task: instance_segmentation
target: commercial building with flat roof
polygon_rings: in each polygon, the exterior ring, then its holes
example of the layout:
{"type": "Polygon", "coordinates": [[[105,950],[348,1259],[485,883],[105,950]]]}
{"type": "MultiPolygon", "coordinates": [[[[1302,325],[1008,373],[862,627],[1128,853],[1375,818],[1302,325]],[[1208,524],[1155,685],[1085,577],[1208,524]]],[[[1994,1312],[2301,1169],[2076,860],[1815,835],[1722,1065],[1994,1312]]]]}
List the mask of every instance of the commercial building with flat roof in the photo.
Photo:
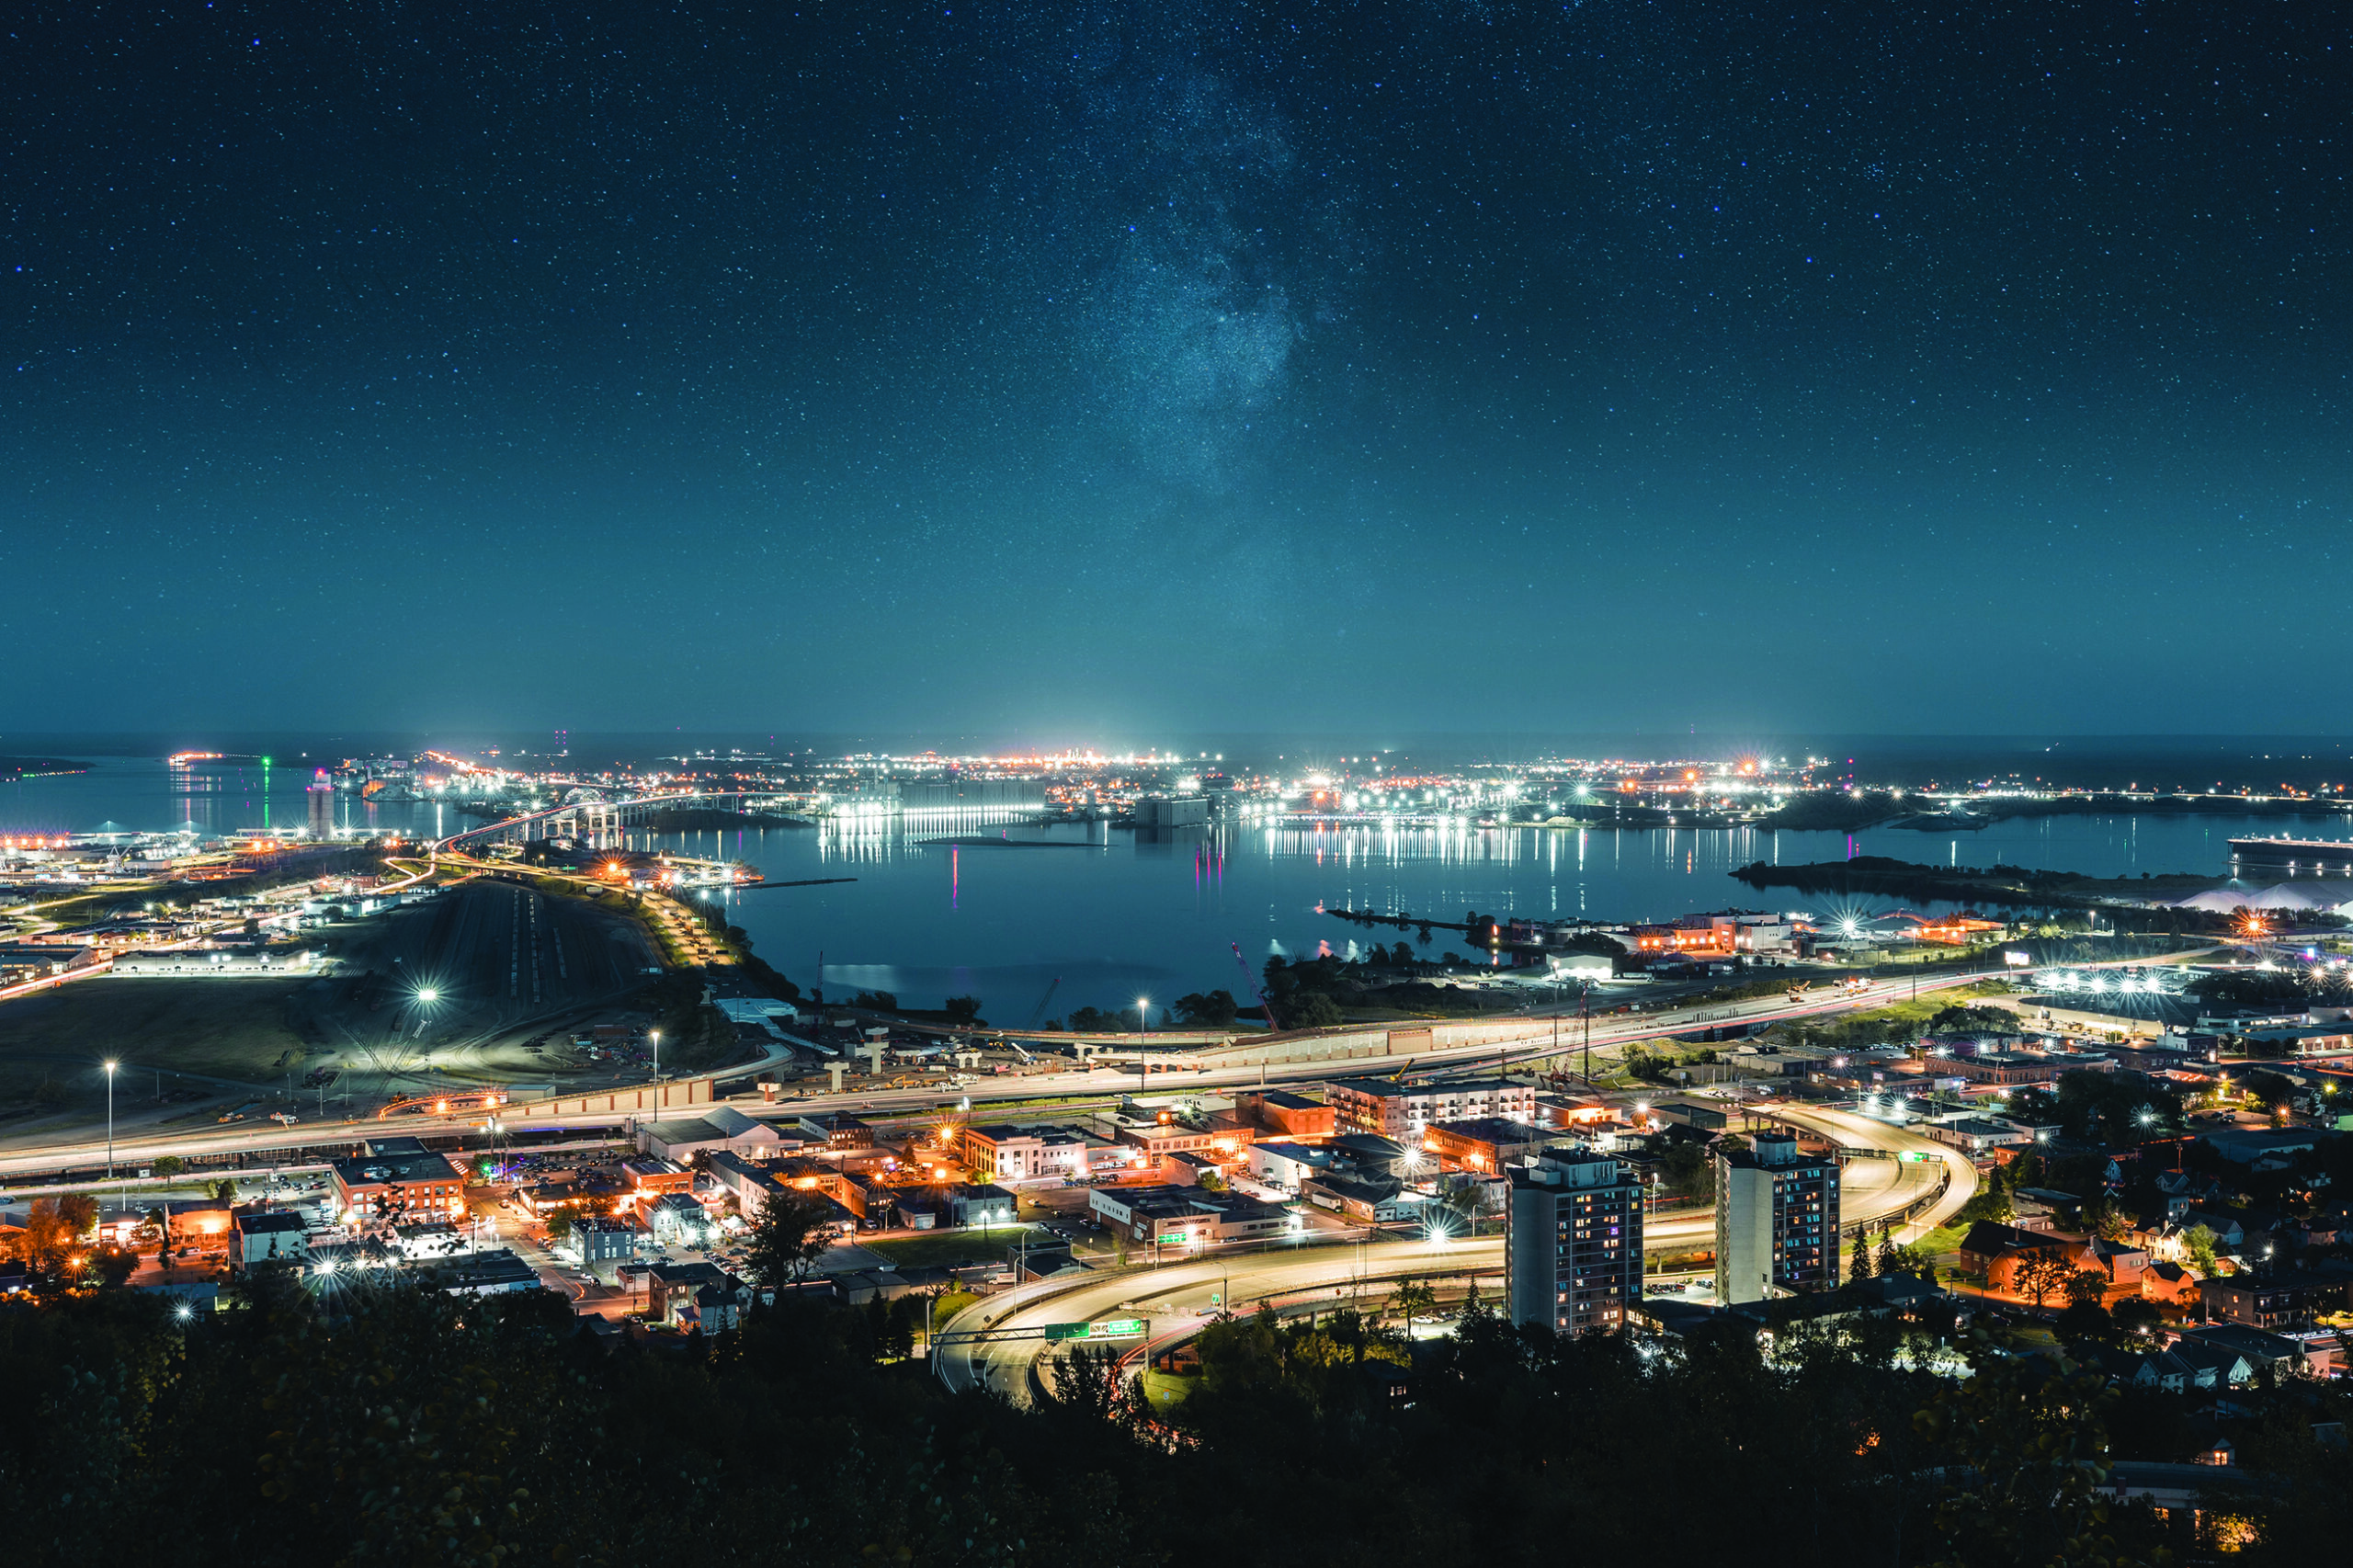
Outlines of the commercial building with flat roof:
{"type": "Polygon", "coordinates": [[[404,1139],[369,1143],[366,1155],[335,1161],[329,1168],[336,1198],[336,1214],[362,1222],[381,1220],[440,1218],[462,1212],[461,1180],[446,1156],[424,1152],[384,1152],[398,1144],[415,1145],[415,1139],[404,1139]]]}
{"type": "Polygon", "coordinates": [[[1493,1174],[1501,1172],[1506,1164],[1533,1157],[1560,1136],[1557,1131],[1503,1118],[1482,1118],[1457,1121],[1433,1122],[1425,1128],[1422,1147],[1447,1169],[1464,1169],[1493,1174]]]}
{"type": "Polygon", "coordinates": [[[847,1150],[871,1148],[875,1144],[872,1128],[859,1118],[844,1113],[825,1113],[801,1116],[799,1120],[799,1129],[805,1136],[822,1142],[828,1150],[847,1150]]]}
{"type": "Polygon", "coordinates": [[[1084,1136],[1071,1128],[975,1123],[964,1127],[960,1153],[964,1163],[983,1180],[1018,1182],[1083,1177],[1088,1171],[1087,1148],[1084,1136]]]}
{"type": "Polygon", "coordinates": [[[1290,1139],[1319,1140],[1331,1138],[1336,1131],[1336,1111],[1333,1106],[1287,1090],[1262,1089],[1236,1095],[1236,1111],[1267,1133],[1290,1139]]]}
{"type": "Polygon", "coordinates": [[[1527,1121],[1535,1119],[1536,1087],[1494,1077],[1408,1085],[1382,1079],[1341,1079],[1326,1085],[1327,1101],[1335,1111],[1338,1128],[1372,1133],[1418,1147],[1424,1128],[1433,1121],[1449,1121],[1492,1117],[1527,1121]]]}

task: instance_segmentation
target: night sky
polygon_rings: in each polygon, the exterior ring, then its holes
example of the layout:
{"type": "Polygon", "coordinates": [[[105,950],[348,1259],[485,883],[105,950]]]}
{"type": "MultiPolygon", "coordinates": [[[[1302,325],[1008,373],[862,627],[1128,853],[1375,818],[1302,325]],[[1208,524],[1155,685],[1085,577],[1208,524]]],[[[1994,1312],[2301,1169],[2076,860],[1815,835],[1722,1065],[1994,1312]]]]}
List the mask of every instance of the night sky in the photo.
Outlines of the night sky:
{"type": "Polygon", "coordinates": [[[10,642],[0,727],[282,726],[852,729],[877,724],[1051,739],[1258,728],[2319,732],[2346,727],[2348,280],[2348,12],[2316,5],[114,5],[11,6],[0,106],[0,597],[10,642]]]}

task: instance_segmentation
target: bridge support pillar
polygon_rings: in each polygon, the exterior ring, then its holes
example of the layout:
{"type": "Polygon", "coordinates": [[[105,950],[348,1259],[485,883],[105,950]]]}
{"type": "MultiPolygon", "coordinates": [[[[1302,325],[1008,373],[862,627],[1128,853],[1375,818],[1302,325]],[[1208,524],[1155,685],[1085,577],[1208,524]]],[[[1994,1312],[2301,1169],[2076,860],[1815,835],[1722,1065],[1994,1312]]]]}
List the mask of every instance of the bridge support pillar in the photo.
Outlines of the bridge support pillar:
{"type": "Polygon", "coordinates": [[[831,1092],[838,1096],[844,1089],[844,1079],[847,1067],[847,1063],[837,1062],[826,1063],[826,1069],[831,1076],[831,1092]]]}

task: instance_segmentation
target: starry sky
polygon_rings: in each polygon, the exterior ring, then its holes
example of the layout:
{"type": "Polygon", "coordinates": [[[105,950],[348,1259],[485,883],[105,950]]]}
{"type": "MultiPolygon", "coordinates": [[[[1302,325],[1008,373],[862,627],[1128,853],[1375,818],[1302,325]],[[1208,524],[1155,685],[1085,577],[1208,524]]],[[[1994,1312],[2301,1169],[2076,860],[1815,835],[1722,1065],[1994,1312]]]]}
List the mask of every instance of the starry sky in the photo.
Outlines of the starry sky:
{"type": "Polygon", "coordinates": [[[0,545],[11,656],[4,728],[507,725],[646,730],[915,728],[1090,738],[1149,728],[2327,733],[2353,718],[2327,668],[2347,652],[2348,16],[2299,4],[1229,3],[421,5],[24,2],[0,36],[0,545]]]}

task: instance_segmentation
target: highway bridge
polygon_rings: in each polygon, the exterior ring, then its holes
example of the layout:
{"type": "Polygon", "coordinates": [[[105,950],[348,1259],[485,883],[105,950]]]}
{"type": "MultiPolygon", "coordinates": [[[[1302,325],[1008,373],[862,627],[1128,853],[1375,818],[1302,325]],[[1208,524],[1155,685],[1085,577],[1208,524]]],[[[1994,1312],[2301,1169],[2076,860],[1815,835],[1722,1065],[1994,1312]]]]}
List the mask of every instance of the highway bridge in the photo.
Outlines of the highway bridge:
{"type": "Polygon", "coordinates": [[[757,802],[778,802],[783,799],[775,791],[687,791],[608,800],[594,790],[579,790],[566,802],[446,837],[436,844],[438,850],[468,851],[502,844],[518,845],[552,838],[571,838],[594,847],[614,847],[624,832],[667,812],[701,805],[725,810],[745,811],[757,802]]]}

